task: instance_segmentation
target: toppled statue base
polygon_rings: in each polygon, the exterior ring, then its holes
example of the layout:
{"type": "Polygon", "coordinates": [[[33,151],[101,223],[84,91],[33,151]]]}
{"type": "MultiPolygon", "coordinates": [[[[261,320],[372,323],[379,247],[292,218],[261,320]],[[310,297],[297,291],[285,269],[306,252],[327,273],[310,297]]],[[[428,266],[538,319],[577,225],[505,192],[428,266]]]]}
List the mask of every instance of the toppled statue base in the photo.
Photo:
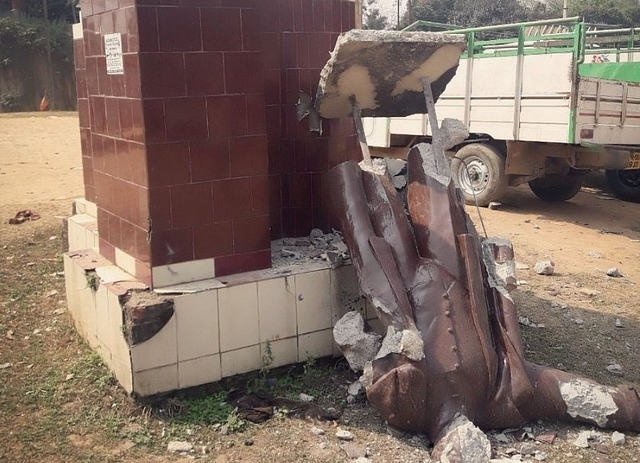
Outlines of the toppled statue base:
{"type": "MultiPolygon", "coordinates": [[[[461,435],[472,433],[473,424],[483,429],[516,427],[534,419],[556,419],[581,422],[624,431],[640,431],[640,401],[636,390],[628,387],[605,387],[565,372],[532,364],[525,360],[515,307],[506,287],[513,286],[513,273],[504,270],[513,262],[513,250],[508,240],[480,239],[464,209],[462,196],[451,179],[450,160],[443,154],[447,144],[441,139],[433,146],[422,144],[411,149],[408,156],[408,190],[405,204],[388,177],[363,170],[354,162],[343,163],[329,173],[335,210],[356,271],[361,292],[371,302],[387,331],[377,355],[365,365],[362,380],[369,400],[389,423],[397,428],[426,434],[435,445],[434,457],[464,462],[464,443],[458,442],[461,435]]],[[[479,439],[478,449],[485,445],[479,439]]]]}

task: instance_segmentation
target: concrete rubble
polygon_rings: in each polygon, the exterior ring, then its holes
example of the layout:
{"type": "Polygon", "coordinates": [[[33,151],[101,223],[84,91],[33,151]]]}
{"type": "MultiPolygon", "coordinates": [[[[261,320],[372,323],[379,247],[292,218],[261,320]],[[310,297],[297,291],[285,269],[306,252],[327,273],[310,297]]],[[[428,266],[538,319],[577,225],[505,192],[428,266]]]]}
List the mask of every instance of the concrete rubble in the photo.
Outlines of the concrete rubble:
{"type": "Polygon", "coordinates": [[[333,330],[334,339],[353,371],[362,371],[367,363],[374,359],[380,350],[381,342],[381,336],[374,332],[365,332],[365,322],[359,311],[350,311],[345,314],[336,324],[333,330]]]}

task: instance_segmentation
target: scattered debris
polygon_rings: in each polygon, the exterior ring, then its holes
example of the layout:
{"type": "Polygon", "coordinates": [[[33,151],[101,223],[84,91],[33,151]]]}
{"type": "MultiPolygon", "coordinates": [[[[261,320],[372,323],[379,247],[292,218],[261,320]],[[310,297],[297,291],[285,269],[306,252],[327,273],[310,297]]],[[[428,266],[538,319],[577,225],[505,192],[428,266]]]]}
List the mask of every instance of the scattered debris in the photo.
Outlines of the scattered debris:
{"type": "Polygon", "coordinates": [[[599,291],[588,288],[582,288],[578,291],[581,293],[587,296],[592,297],[599,295],[600,293],[599,291]]]}
{"type": "Polygon", "coordinates": [[[349,258],[347,246],[343,241],[341,235],[337,232],[325,234],[320,229],[313,229],[309,237],[293,238],[285,238],[272,241],[271,245],[272,255],[272,267],[276,269],[296,264],[323,260],[329,262],[332,268],[338,267],[344,264],[349,258]]]}
{"type": "Polygon", "coordinates": [[[322,429],[314,426],[314,427],[311,428],[311,433],[317,436],[320,436],[325,434],[325,431],[322,429]]]}
{"type": "Polygon", "coordinates": [[[8,330],[5,336],[8,340],[14,340],[14,330],[8,330]]]}
{"type": "Polygon", "coordinates": [[[35,221],[40,219],[40,215],[36,212],[29,209],[25,209],[17,212],[14,217],[10,218],[8,222],[9,224],[18,225],[23,223],[27,221],[35,221]]]}
{"type": "Polygon", "coordinates": [[[244,445],[247,446],[252,446],[254,444],[254,440],[252,438],[248,438],[244,441],[244,445]]]}
{"type": "Polygon", "coordinates": [[[302,402],[309,403],[314,401],[315,399],[315,397],[308,395],[304,393],[300,393],[299,396],[299,400],[302,402]]]}
{"type": "Polygon", "coordinates": [[[613,445],[617,446],[621,446],[625,444],[626,442],[626,435],[617,431],[614,431],[611,436],[611,438],[613,445]]]}
{"type": "Polygon", "coordinates": [[[530,269],[529,265],[520,262],[516,262],[515,265],[516,269],[519,270],[528,270],[530,269]]]}
{"type": "Polygon", "coordinates": [[[588,253],[588,257],[599,259],[602,258],[602,254],[599,252],[595,251],[591,251],[588,253]]]}
{"type": "Polygon", "coordinates": [[[549,444],[553,444],[554,441],[557,436],[558,435],[554,432],[546,432],[535,437],[535,441],[536,440],[542,443],[549,444]]]}
{"type": "Polygon", "coordinates": [[[518,320],[519,324],[530,327],[535,328],[544,328],[547,326],[546,325],[539,323],[535,323],[531,321],[528,317],[520,316],[519,315],[518,320]]]}
{"type": "Polygon", "coordinates": [[[606,366],[606,370],[611,374],[617,376],[623,376],[623,369],[621,365],[616,363],[614,363],[606,366]]]}
{"type": "Polygon", "coordinates": [[[365,446],[354,442],[346,442],[341,444],[340,443],[340,447],[346,454],[350,459],[355,459],[362,458],[367,456],[367,450],[365,446]]]}
{"type": "Polygon", "coordinates": [[[615,327],[618,328],[623,328],[623,326],[622,321],[618,318],[616,318],[615,323],[615,327]]]}
{"type": "Polygon", "coordinates": [[[73,379],[75,376],[75,374],[71,373],[67,375],[66,374],[65,381],[69,381],[73,379]]]}
{"type": "Polygon", "coordinates": [[[348,386],[348,394],[355,397],[365,393],[365,391],[364,387],[360,381],[356,380],[348,386]]]}
{"type": "Polygon", "coordinates": [[[588,431],[581,431],[574,442],[574,445],[581,448],[589,448],[589,441],[599,439],[599,433],[590,430],[588,431]]]}
{"type": "Polygon", "coordinates": [[[169,452],[182,453],[187,453],[193,451],[193,446],[191,443],[182,441],[172,441],[168,443],[167,449],[169,452]]]}
{"type": "Polygon", "coordinates": [[[488,204],[488,208],[491,210],[495,210],[500,208],[501,206],[502,208],[502,203],[494,201],[493,201],[488,204]]]}
{"type": "Polygon", "coordinates": [[[539,275],[543,275],[548,276],[553,275],[555,270],[555,266],[554,262],[549,260],[545,261],[540,261],[535,264],[534,269],[535,273],[539,275]]]}
{"type": "Polygon", "coordinates": [[[10,363],[3,363],[5,364],[0,364],[0,370],[6,369],[12,367],[12,364],[10,363]]]}
{"type": "Polygon", "coordinates": [[[613,268],[609,268],[606,272],[606,275],[610,277],[617,278],[623,277],[623,275],[619,270],[617,267],[611,267],[613,268]]]}
{"type": "Polygon", "coordinates": [[[381,336],[374,332],[366,332],[363,316],[357,311],[350,311],[345,314],[336,324],[333,330],[334,339],[353,371],[362,371],[367,363],[375,358],[381,346],[381,336]]]}
{"type": "Polygon", "coordinates": [[[350,432],[346,430],[343,430],[339,428],[336,432],[336,437],[341,440],[346,441],[351,441],[354,439],[354,435],[350,432]]]}
{"type": "Polygon", "coordinates": [[[520,448],[520,454],[524,456],[527,455],[534,455],[536,452],[536,448],[535,444],[531,443],[523,443],[520,448]]]}

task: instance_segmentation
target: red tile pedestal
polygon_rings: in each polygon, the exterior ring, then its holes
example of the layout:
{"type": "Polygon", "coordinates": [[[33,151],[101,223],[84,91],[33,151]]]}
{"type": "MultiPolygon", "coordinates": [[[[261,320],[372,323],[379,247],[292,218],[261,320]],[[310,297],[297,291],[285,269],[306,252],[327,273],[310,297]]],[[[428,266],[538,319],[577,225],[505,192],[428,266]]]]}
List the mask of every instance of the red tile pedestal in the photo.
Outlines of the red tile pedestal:
{"type": "Polygon", "coordinates": [[[330,167],[350,157],[357,157],[357,147],[350,122],[325,121],[325,135],[310,134],[306,122],[295,121],[295,105],[300,90],[313,95],[320,71],[339,32],[352,28],[355,17],[354,3],[344,0],[100,0],[83,0],[83,37],[74,42],[86,199],[96,203],[100,253],[151,286],[161,286],[270,267],[270,238],[307,234],[312,227],[328,228],[323,175],[330,167]],[[107,75],[104,35],[121,33],[124,75],[107,75]]]}

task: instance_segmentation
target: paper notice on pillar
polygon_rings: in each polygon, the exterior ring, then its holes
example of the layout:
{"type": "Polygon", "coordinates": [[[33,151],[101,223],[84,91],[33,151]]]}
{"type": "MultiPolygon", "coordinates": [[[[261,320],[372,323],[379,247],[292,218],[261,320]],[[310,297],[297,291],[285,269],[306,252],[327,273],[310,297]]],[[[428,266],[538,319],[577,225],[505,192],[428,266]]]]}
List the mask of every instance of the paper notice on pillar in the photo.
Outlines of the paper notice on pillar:
{"type": "Polygon", "coordinates": [[[121,33],[105,34],[104,37],[105,50],[106,62],[107,75],[120,75],[124,74],[123,56],[122,49],[121,33]]]}

